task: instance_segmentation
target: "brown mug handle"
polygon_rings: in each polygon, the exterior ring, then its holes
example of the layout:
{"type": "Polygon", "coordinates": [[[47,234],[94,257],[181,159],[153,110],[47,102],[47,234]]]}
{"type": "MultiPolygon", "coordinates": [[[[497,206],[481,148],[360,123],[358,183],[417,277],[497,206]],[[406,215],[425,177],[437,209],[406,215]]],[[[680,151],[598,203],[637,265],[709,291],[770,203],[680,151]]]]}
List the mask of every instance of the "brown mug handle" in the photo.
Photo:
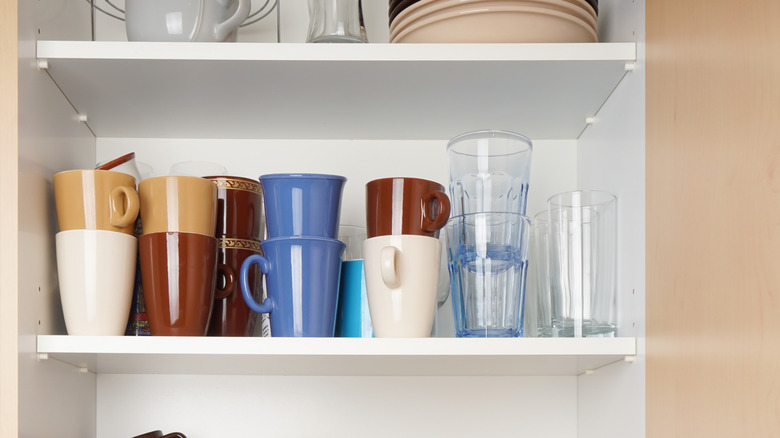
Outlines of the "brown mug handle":
{"type": "Polygon", "coordinates": [[[432,191],[427,194],[424,199],[424,205],[422,229],[426,232],[436,232],[445,226],[449,218],[451,207],[449,198],[445,193],[438,191],[432,191]],[[432,220],[429,218],[428,213],[432,208],[434,200],[438,201],[440,208],[439,214],[432,220]]]}
{"type": "Polygon", "coordinates": [[[185,438],[187,437],[183,434],[178,432],[173,432],[162,436],[161,438],[185,438]]]}
{"type": "Polygon", "coordinates": [[[233,291],[235,280],[235,276],[234,272],[231,267],[225,264],[219,264],[217,267],[217,271],[218,275],[223,275],[225,279],[225,284],[223,288],[217,288],[215,292],[215,299],[223,299],[229,297],[233,291]]]}

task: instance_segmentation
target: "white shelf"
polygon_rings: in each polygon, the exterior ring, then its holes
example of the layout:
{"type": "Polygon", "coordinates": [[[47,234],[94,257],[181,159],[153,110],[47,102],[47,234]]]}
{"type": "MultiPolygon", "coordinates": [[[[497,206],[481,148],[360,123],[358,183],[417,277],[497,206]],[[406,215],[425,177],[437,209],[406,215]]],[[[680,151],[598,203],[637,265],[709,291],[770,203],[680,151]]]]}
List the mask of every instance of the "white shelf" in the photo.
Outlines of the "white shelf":
{"type": "Polygon", "coordinates": [[[159,138],[227,138],[404,139],[447,139],[468,130],[492,128],[516,130],[534,139],[577,139],[586,127],[586,117],[594,116],[626,73],[626,65],[636,61],[636,43],[547,44],[399,44],[333,45],[239,43],[177,43],[38,41],[37,58],[48,61],[48,72],[79,113],[88,115],[88,125],[98,137],[159,138]]]}
{"type": "Polygon", "coordinates": [[[206,337],[98,337],[51,335],[37,337],[37,353],[98,373],[119,374],[291,375],[353,375],[358,376],[413,375],[450,376],[575,375],[632,357],[636,354],[636,338],[561,338],[467,339],[445,338],[405,339],[316,338],[228,338],[206,337]]]}

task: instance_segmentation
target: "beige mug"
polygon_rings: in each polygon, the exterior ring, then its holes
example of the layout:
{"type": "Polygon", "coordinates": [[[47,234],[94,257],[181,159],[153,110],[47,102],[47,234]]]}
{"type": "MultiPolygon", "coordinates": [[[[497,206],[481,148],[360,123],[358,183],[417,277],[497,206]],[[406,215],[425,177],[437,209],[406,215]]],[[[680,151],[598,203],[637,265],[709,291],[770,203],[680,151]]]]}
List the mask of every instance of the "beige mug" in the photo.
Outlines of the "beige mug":
{"type": "Polygon", "coordinates": [[[139,199],[134,178],[124,173],[104,170],[71,170],[54,174],[53,183],[59,231],[77,230],[102,230],[120,232],[132,235],[134,231],[134,226],[139,210],[139,199]]]}
{"type": "Polygon", "coordinates": [[[441,255],[441,242],[433,237],[414,235],[386,235],[367,239],[363,243],[363,254],[368,304],[375,337],[429,337],[432,330],[436,308],[441,255]]]}
{"type": "Polygon", "coordinates": [[[143,180],[139,185],[141,220],[144,234],[163,232],[175,232],[196,233],[214,236],[216,228],[217,204],[217,186],[211,181],[199,177],[183,176],[159,176],[143,180]]]}

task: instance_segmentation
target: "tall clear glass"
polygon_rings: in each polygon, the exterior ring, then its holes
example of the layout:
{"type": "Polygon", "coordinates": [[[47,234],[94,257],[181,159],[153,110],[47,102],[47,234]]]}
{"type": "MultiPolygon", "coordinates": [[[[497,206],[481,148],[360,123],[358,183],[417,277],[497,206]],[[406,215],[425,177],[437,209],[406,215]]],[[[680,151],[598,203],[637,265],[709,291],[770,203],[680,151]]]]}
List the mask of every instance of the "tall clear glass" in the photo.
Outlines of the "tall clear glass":
{"type": "Polygon", "coordinates": [[[539,336],[543,337],[550,336],[551,306],[550,279],[550,259],[549,255],[550,245],[550,229],[548,212],[546,209],[534,215],[531,226],[529,250],[529,258],[528,285],[526,297],[526,309],[525,336],[539,336]]]}
{"type": "Polygon", "coordinates": [[[451,218],[447,226],[448,258],[455,330],[457,337],[519,337],[523,335],[523,320],[525,285],[528,261],[528,250],[530,219],[517,213],[472,213],[451,218]]]}
{"type": "Polygon", "coordinates": [[[485,130],[465,133],[450,140],[447,147],[450,177],[449,185],[451,206],[451,216],[474,213],[503,212],[525,214],[531,161],[532,143],[527,137],[513,132],[494,130],[485,130]]]}
{"type": "Polygon", "coordinates": [[[610,193],[599,191],[574,191],[555,195],[547,200],[550,224],[550,252],[551,308],[550,335],[554,337],[616,337],[616,274],[617,250],[616,197],[610,193]]]}
{"type": "Polygon", "coordinates": [[[308,31],[307,42],[312,43],[368,43],[363,25],[361,0],[309,0],[308,3],[310,19],[308,31]]]}

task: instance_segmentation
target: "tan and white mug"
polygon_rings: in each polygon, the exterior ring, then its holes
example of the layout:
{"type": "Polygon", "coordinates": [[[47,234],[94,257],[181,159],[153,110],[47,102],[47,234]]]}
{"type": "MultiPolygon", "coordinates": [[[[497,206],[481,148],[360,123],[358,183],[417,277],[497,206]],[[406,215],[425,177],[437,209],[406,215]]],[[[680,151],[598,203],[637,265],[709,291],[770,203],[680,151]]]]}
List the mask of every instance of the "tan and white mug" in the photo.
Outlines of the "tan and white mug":
{"type": "Polygon", "coordinates": [[[80,230],[101,230],[118,232],[133,235],[135,222],[139,211],[139,201],[134,178],[127,174],[113,171],[89,169],[85,170],[70,170],[55,174],[53,178],[54,192],[59,231],[80,230]]]}

